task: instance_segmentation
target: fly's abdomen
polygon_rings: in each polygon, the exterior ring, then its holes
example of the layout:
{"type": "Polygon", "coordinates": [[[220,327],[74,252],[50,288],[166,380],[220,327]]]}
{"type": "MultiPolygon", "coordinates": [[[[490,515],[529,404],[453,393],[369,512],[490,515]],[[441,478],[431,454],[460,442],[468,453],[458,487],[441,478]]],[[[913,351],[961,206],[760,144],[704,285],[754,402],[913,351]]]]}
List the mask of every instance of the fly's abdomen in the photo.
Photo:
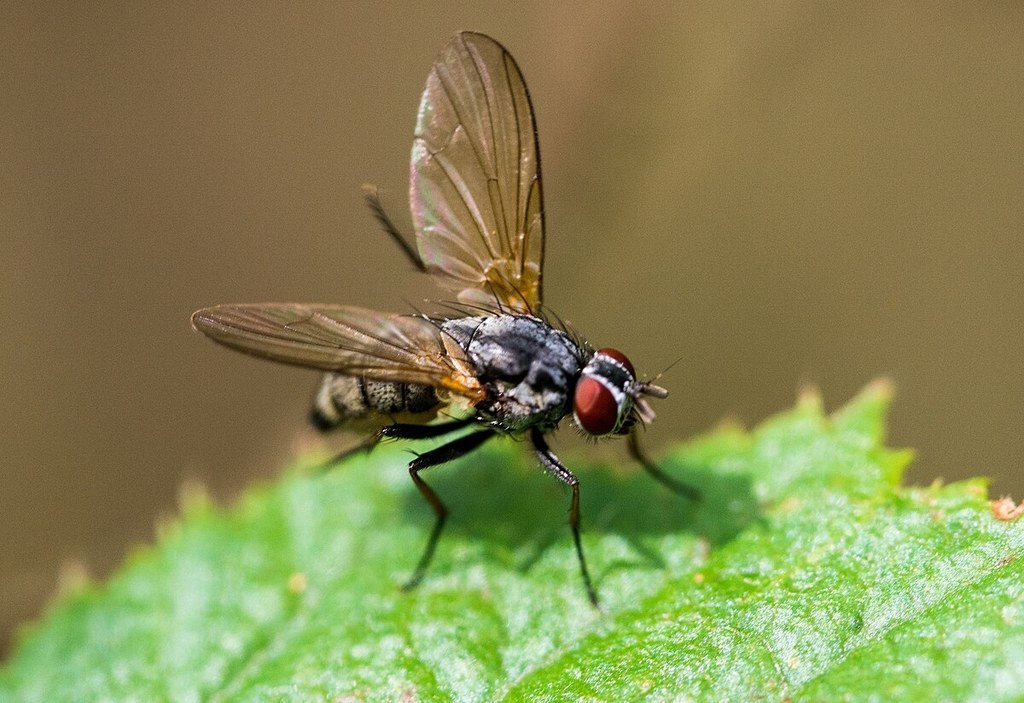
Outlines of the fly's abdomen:
{"type": "Polygon", "coordinates": [[[310,415],[311,422],[318,430],[325,431],[337,428],[352,420],[372,420],[381,417],[390,418],[397,415],[419,415],[435,409],[441,404],[432,387],[395,382],[372,381],[357,377],[329,373],[324,376],[315,396],[310,415]]]}

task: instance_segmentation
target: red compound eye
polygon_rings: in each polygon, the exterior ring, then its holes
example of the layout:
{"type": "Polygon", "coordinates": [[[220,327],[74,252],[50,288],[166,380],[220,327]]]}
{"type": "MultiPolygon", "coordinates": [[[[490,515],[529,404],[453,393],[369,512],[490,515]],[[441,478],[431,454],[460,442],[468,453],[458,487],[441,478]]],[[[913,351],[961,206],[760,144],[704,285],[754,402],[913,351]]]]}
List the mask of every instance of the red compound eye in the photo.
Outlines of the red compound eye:
{"type": "Polygon", "coordinates": [[[618,419],[618,406],[612,393],[604,384],[592,377],[584,377],[577,384],[574,397],[574,414],[577,422],[587,433],[598,436],[607,434],[614,430],[618,419]]]}
{"type": "Polygon", "coordinates": [[[632,378],[635,380],[636,376],[635,370],[629,359],[619,350],[612,348],[603,348],[597,351],[597,355],[603,355],[615,360],[622,364],[627,370],[632,378]]]}

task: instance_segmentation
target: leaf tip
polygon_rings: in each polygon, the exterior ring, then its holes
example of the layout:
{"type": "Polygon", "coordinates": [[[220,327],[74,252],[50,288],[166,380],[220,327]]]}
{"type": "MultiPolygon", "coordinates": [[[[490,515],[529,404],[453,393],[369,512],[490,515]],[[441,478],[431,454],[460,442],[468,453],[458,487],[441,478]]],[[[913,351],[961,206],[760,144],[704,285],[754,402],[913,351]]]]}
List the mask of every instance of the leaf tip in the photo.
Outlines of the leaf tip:
{"type": "Polygon", "coordinates": [[[79,559],[70,559],[61,563],[57,576],[55,590],[50,599],[51,604],[59,603],[87,589],[92,581],[88,566],[85,562],[79,559]]]}
{"type": "Polygon", "coordinates": [[[857,397],[866,399],[870,398],[878,402],[890,402],[895,393],[895,384],[893,380],[885,375],[869,382],[857,397]]]}
{"type": "Polygon", "coordinates": [[[741,432],[745,430],[745,426],[741,418],[735,414],[732,413],[722,416],[713,428],[713,432],[741,432]]]}
{"type": "Polygon", "coordinates": [[[823,400],[821,391],[817,384],[806,382],[799,387],[797,395],[796,407],[800,410],[808,411],[820,414],[823,407],[823,400]]]}
{"type": "Polygon", "coordinates": [[[895,391],[893,382],[888,377],[881,377],[870,382],[851,400],[832,415],[833,426],[865,435],[875,443],[884,440],[886,415],[895,391]]]}
{"type": "Polygon", "coordinates": [[[212,503],[212,499],[206,486],[202,481],[194,478],[187,478],[181,482],[178,492],[178,503],[180,511],[184,514],[190,514],[204,511],[210,507],[212,503]]]}

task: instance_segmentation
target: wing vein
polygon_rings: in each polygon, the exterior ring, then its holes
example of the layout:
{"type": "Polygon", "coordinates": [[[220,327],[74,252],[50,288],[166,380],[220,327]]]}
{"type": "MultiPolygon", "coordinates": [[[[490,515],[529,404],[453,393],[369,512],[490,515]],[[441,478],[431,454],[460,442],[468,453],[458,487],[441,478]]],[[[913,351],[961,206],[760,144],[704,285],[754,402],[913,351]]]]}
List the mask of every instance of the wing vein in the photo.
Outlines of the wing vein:
{"type": "Polygon", "coordinates": [[[431,272],[440,284],[455,289],[461,302],[498,301],[503,309],[526,314],[541,307],[544,226],[539,168],[540,160],[533,109],[521,71],[505,47],[485,35],[465,31],[443,48],[430,71],[421,100],[411,164],[410,203],[421,256],[430,262],[431,272]]]}
{"type": "MultiPolygon", "coordinates": [[[[477,163],[486,180],[490,180],[485,160],[467,127],[466,119],[460,111],[447,75],[438,69],[437,73],[440,84],[456,116],[457,127],[451,132],[453,138],[460,127],[465,135],[472,150],[477,163]]],[[[447,147],[448,143],[442,149],[432,155],[438,162],[449,181],[455,186],[461,200],[473,217],[482,244],[491,258],[497,258],[497,254],[492,246],[487,229],[487,224],[483,218],[483,214],[466,197],[462,188],[458,187],[440,160],[441,154],[447,147]]],[[[465,184],[465,180],[460,178],[460,182],[465,184]]],[[[480,272],[486,275],[486,270],[480,272]]]]}

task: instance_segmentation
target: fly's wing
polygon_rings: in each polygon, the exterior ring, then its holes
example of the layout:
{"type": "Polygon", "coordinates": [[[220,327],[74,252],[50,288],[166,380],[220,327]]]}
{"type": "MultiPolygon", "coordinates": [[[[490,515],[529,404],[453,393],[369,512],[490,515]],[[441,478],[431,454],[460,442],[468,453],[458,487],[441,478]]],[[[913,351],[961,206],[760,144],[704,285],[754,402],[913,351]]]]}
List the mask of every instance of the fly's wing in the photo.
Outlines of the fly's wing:
{"type": "Polygon", "coordinates": [[[216,342],[245,353],[285,363],[382,381],[410,383],[429,386],[475,400],[482,398],[482,390],[462,350],[430,320],[416,316],[390,315],[352,306],[305,304],[240,304],[215,306],[197,311],[192,316],[193,326],[216,342]]]}
{"type": "Polygon", "coordinates": [[[411,161],[410,202],[420,256],[442,285],[455,289],[461,302],[494,306],[525,313],[537,313],[542,301],[541,285],[544,233],[539,153],[531,102],[521,72],[506,48],[483,34],[464,32],[455,36],[439,55],[430,71],[420,104],[411,161]]]}

